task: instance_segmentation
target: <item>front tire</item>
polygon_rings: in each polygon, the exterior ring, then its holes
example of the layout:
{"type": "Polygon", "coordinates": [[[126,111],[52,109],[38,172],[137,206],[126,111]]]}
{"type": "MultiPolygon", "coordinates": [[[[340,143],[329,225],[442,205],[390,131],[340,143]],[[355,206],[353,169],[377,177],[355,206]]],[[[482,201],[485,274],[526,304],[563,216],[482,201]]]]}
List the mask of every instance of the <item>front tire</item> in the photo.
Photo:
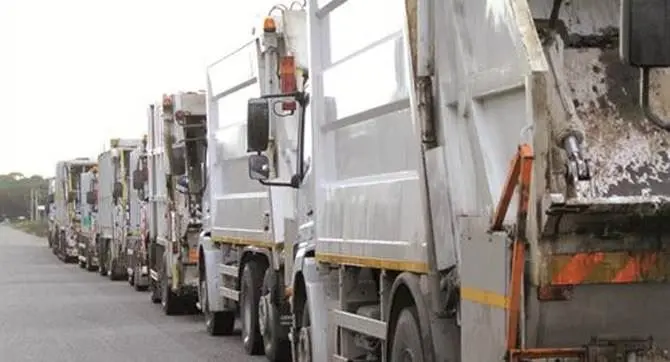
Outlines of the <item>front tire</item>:
{"type": "Polygon", "coordinates": [[[309,306],[309,302],[305,300],[303,308],[302,314],[298,328],[297,344],[296,351],[296,362],[312,362],[311,322],[309,314],[310,307],[309,306]]]}
{"type": "Polygon", "coordinates": [[[107,254],[108,247],[107,246],[108,240],[105,239],[101,239],[98,246],[99,253],[97,254],[99,255],[98,262],[99,265],[98,270],[100,276],[107,276],[108,273],[107,268],[107,259],[110,257],[107,254]]]}
{"type": "Polygon", "coordinates": [[[90,247],[91,246],[87,246],[86,259],[87,271],[91,272],[96,271],[97,267],[93,265],[93,258],[92,254],[93,252],[90,247]]]}
{"type": "Polygon", "coordinates": [[[111,281],[116,281],[123,280],[123,273],[119,273],[119,263],[118,258],[113,257],[112,250],[113,241],[110,241],[107,252],[109,261],[108,268],[108,276],[111,281]]]}
{"type": "Polygon", "coordinates": [[[141,272],[142,268],[139,262],[137,262],[134,267],[133,270],[133,275],[134,281],[133,283],[135,291],[142,292],[147,290],[148,289],[148,285],[142,285],[141,280],[141,272]]]}
{"type": "Polygon", "coordinates": [[[391,345],[391,362],[424,362],[424,350],[421,342],[420,331],[416,307],[405,307],[400,313],[396,322],[395,331],[393,338],[393,342],[391,345]]]}
{"type": "Polygon", "coordinates": [[[151,302],[155,304],[161,303],[161,290],[160,283],[151,278],[150,277],[149,283],[149,287],[151,292],[150,295],[151,302]]]}
{"type": "Polygon", "coordinates": [[[205,318],[205,324],[208,334],[213,336],[230,335],[234,332],[235,314],[233,311],[226,311],[212,312],[210,309],[208,295],[206,273],[200,283],[200,301],[203,314],[205,318]]]}
{"type": "Polygon", "coordinates": [[[258,355],[264,352],[263,340],[259,330],[258,319],[258,311],[260,295],[260,289],[262,286],[264,272],[258,262],[252,260],[246,263],[243,269],[240,296],[240,316],[242,323],[242,338],[245,351],[250,355],[258,355]]]}
{"type": "Polygon", "coordinates": [[[180,302],[179,298],[171,289],[169,281],[167,274],[167,269],[166,262],[164,262],[163,267],[163,271],[160,276],[161,284],[161,305],[164,313],[169,316],[176,315],[179,311],[180,302]]]}
{"type": "Polygon", "coordinates": [[[281,310],[272,299],[272,289],[274,284],[275,272],[272,268],[268,267],[265,272],[259,307],[259,324],[264,346],[264,352],[268,360],[273,362],[290,361],[290,342],[286,339],[281,338],[285,334],[281,325],[281,310]]]}

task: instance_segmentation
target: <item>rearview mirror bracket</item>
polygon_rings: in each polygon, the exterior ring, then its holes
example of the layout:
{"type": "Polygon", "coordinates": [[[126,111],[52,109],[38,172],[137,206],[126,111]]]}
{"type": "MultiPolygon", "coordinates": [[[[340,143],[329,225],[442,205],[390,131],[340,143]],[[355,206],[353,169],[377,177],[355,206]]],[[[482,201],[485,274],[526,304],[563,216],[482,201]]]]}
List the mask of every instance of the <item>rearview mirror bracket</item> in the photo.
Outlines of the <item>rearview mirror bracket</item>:
{"type": "MultiPolygon", "coordinates": [[[[265,95],[260,98],[266,99],[287,98],[293,98],[298,104],[300,108],[298,123],[298,152],[295,172],[289,182],[277,182],[258,179],[258,182],[265,186],[269,186],[299,188],[303,181],[305,176],[304,161],[305,117],[306,109],[309,103],[309,93],[303,92],[293,92],[295,93],[265,95]]],[[[261,151],[257,151],[257,155],[261,155],[261,151]]]]}

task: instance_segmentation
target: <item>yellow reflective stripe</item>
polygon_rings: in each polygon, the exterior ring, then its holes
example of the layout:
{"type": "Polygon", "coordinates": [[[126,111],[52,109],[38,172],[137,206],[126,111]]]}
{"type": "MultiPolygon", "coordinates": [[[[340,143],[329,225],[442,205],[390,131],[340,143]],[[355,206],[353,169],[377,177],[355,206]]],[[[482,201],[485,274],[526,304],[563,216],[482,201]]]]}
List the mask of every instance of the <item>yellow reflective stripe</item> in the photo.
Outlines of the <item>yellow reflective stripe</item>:
{"type": "Polygon", "coordinates": [[[481,289],[469,287],[460,287],[460,293],[461,299],[471,301],[477,303],[491,306],[504,309],[508,309],[509,301],[507,296],[481,289]]]}
{"type": "Polygon", "coordinates": [[[276,247],[280,248],[282,244],[273,242],[268,240],[263,240],[244,238],[239,237],[221,236],[211,236],[211,240],[216,243],[223,243],[236,245],[253,246],[271,249],[276,247]]]}
{"type": "Polygon", "coordinates": [[[327,263],[348,265],[353,266],[402,271],[409,271],[424,274],[428,272],[428,267],[427,263],[414,261],[408,261],[380,258],[376,258],[356,256],[328,253],[316,253],[315,257],[317,261],[327,263]]]}

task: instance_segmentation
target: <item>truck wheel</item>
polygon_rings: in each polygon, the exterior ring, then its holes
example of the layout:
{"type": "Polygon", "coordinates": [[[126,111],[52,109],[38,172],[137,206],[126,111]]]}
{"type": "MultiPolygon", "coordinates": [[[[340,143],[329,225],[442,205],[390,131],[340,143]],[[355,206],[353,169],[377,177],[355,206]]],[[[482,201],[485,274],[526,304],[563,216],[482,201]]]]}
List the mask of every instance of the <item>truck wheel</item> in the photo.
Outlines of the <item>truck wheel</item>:
{"type": "Polygon", "coordinates": [[[99,275],[102,276],[107,276],[107,268],[106,268],[104,263],[102,259],[98,268],[99,275]]]}
{"type": "Polygon", "coordinates": [[[421,336],[418,321],[416,307],[405,307],[400,313],[395,328],[395,332],[393,337],[393,341],[391,345],[391,362],[424,362],[423,356],[424,352],[420,337],[421,336]]]}
{"type": "Polygon", "coordinates": [[[179,310],[180,302],[179,298],[171,289],[167,275],[167,268],[164,262],[163,271],[160,276],[161,284],[161,303],[163,311],[167,315],[173,315],[177,314],[179,310]]]}
{"type": "Polygon", "coordinates": [[[151,292],[150,294],[151,302],[155,304],[161,303],[161,288],[159,283],[151,278],[149,280],[149,287],[151,292]]]}
{"type": "Polygon", "coordinates": [[[275,272],[272,268],[268,267],[265,272],[259,305],[259,327],[264,343],[264,351],[266,356],[269,361],[277,362],[282,361],[290,361],[290,344],[288,340],[281,337],[284,335],[280,321],[281,311],[273,301],[271,290],[273,284],[273,279],[275,276],[275,272]]]}
{"type": "Polygon", "coordinates": [[[201,299],[200,301],[203,314],[205,318],[205,324],[207,332],[212,336],[225,335],[230,335],[234,332],[235,313],[232,311],[226,311],[212,312],[210,309],[207,288],[207,279],[205,274],[200,284],[200,294],[201,299]]]}
{"type": "Polygon", "coordinates": [[[127,280],[130,286],[134,286],[135,285],[136,277],[136,270],[135,266],[133,266],[132,271],[132,273],[127,275],[127,280]]]}
{"type": "Polygon", "coordinates": [[[241,309],[240,314],[242,325],[242,338],[244,347],[247,354],[254,355],[263,353],[264,349],[262,337],[259,330],[258,319],[258,313],[260,294],[260,288],[262,287],[264,271],[258,263],[254,261],[250,261],[245,264],[242,275],[240,298],[241,309]]]}
{"type": "Polygon", "coordinates": [[[95,267],[93,265],[92,250],[91,252],[90,247],[91,246],[87,245],[86,250],[86,267],[87,271],[95,271],[95,267]]]}
{"type": "Polygon", "coordinates": [[[142,292],[140,291],[145,291],[149,288],[148,287],[147,285],[143,285],[140,281],[141,277],[141,272],[142,268],[140,262],[136,262],[133,269],[133,273],[132,278],[134,279],[133,283],[135,291],[142,292]]]}
{"type": "Polygon", "coordinates": [[[297,345],[296,352],[297,356],[296,361],[299,362],[312,362],[312,354],[311,331],[311,323],[309,313],[309,304],[307,300],[305,300],[298,332],[297,345]]]}
{"type": "Polygon", "coordinates": [[[108,248],[108,256],[109,260],[108,269],[109,267],[108,274],[109,278],[111,281],[115,281],[122,280],[123,278],[122,273],[119,272],[119,267],[118,258],[116,258],[112,257],[111,242],[108,248]]]}

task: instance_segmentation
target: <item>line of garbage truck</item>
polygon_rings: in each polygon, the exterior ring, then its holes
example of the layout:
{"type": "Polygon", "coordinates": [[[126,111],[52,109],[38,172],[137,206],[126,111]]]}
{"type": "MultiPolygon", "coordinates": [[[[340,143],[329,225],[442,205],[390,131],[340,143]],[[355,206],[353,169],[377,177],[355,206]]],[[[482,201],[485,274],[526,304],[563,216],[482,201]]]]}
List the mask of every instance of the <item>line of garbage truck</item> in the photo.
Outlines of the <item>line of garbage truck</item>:
{"type": "Polygon", "coordinates": [[[204,314],[204,328],[212,335],[231,335],[238,317],[245,351],[276,361],[668,361],[670,280],[670,198],[670,73],[670,0],[310,0],[272,7],[250,39],[206,69],[206,90],[164,94],[147,107],[146,134],[133,139],[114,138],[97,159],[77,158],[58,162],[49,197],[49,245],[60,260],[145,291],[167,316],[192,311],[204,314]]]}

